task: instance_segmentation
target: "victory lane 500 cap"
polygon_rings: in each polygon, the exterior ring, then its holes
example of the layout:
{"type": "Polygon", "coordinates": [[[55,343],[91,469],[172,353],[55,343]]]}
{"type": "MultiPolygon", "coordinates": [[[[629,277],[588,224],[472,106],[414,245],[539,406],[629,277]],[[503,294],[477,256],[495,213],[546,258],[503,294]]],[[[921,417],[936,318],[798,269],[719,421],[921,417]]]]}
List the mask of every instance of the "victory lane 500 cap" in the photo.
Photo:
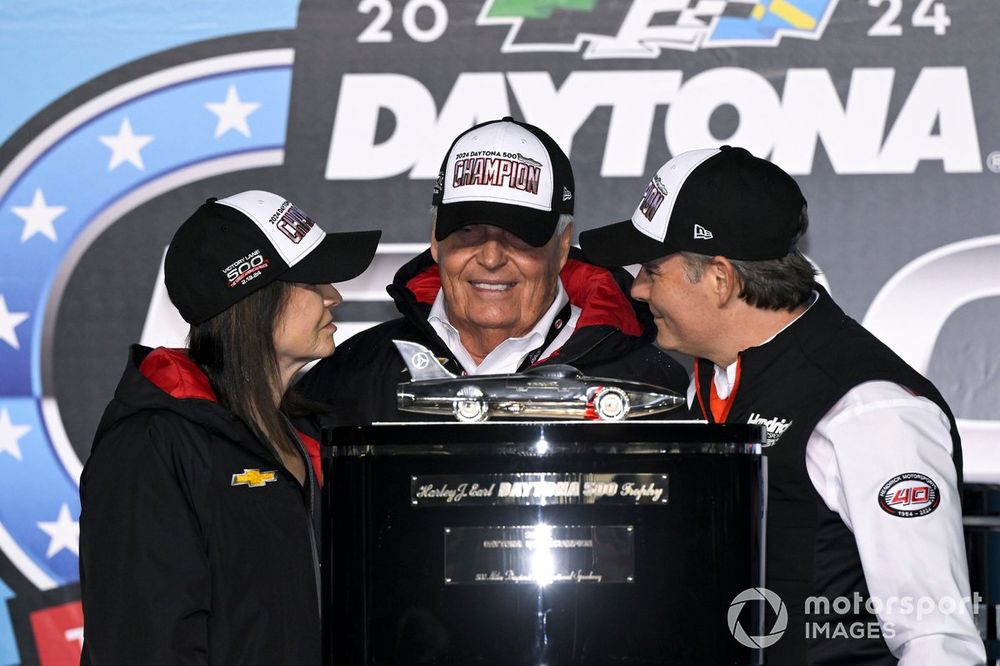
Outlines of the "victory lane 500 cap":
{"type": "Polygon", "coordinates": [[[756,157],[743,148],[723,146],[718,149],[695,150],[677,155],[661,167],[650,181],[631,220],[580,233],[580,245],[588,259],[602,266],[619,266],[641,263],[682,251],[741,260],[764,260],[782,258],[793,249],[805,229],[805,199],[794,179],[773,163],[756,157]]]}
{"type": "Polygon", "coordinates": [[[164,268],[166,287],[171,300],[188,323],[197,324],[207,320],[275,280],[316,284],[332,283],[357,277],[371,263],[382,231],[326,233],[298,207],[278,195],[263,191],[247,191],[221,199],[208,199],[176,232],[167,251],[164,268]]]}
{"type": "Polygon", "coordinates": [[[553,235],[560,215],[573,213],[575,192],[574,179],[569,159],[551,137],[535,126],[506,117],[475,126],[458,136],[449,149],[441,166],[432,201],[438,207],[435,238],[439,241],[463,226],[478,223],[490,224],[506,229],[537,248],[545,245],[553,235]]]}

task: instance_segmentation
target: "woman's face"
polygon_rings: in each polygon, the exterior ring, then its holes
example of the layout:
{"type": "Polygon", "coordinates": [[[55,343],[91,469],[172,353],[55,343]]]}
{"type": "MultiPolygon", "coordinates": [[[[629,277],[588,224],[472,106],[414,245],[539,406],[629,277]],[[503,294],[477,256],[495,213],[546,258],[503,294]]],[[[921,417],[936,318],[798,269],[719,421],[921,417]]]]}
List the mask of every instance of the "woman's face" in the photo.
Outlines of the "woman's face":
{"type": "Polygon", "coordinates": [[[312,285],[292,282],[290,293],[276,321],[273,338],[278,364],[283,376],[289,371],[293,374],[304,365],[313,360],[330,356],[334,350],[333,334],[336,330],[330,310],[343,301],[339,293],[331,284],[312,285]]]}

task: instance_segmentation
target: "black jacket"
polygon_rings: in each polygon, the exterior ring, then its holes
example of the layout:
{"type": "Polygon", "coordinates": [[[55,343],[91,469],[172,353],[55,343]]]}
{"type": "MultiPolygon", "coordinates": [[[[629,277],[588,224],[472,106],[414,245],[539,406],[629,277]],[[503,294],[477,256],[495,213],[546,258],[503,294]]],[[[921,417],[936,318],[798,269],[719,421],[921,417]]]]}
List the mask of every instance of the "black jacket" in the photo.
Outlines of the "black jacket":
{"type": "MultiPolygon", "coordinates": [[[[870,597],[858,547],[860,535],[846,525],[840,515],[829,509],[809,478],[806,462],[806,446],[817,424],[849,390],[867,381],[890,381],[934,402],[950,421],[954,465],[961,482],[961,443],[951,410],[935,387],[837,306],[821,286],[813,286],[820,298],[798,319],[765,344],[740,352],[737,384],[726,423],[754,423],[771,416],[782,425],[769,428],[769,444],[764,450],[768,460],[766,587],[782,599],[788,611],[788,625],[780,640],[766,650],[766,663],[775,666],[821,664],[889,665],[898,663],[878,631],[841,637],[808,632],[808,626],[876,626],[877,618],[862,606],[858,612],[806,613],[807,598],[850,599],[870,597]]],[[[696,399],[693,407],[694,417],[715,421],[710,407],[713,363],[699,358],[695,366],[696,399]]],[[[873,489],[870,510],[882,515],[873,489]]],[[[928,530],[916,522],[906,525],[916,530],[928,530]]],[[[897,471],[891,464],[885,478],[897,471]]],[[[958,487],[948,497],[961,496],[958,487]]],[[[879,465],[875,453],[870,465],[879,465]]]]}
{"type": "Polygon", "coordinates": [[[86,636],[81,664],[99,666],[320,664],[321,645],[316,527],[313,507],[318,507],[317,482],[309,464],[304,488],[282,465],[274,453],[239,420],[216,402],[208,379],[182,352],[159,350],[142,366],[151,349],[135,346],[113,400],[106,409],[81,480],[80,561],[86,636]]]}
{"type": "MultiPolygon", "coordinates": [[[[404,265],[387,288],[402,316],[359,333],[340,345],[333,356],[321,361],[296,386],[306,397],[329,404],[338,425],[361,425],[379,421],[416,421],[441,420],[440,416],[397,411],[396,386],[410,379],[401,357],[391,341],[397,339],[419,342],[433,351],[451,372],[461,376],[463,369],[427,321],[431,306],[440,288],[439,271],[428,250],[404,265]]],[[[587,375],[645,382],[678,391],[683,395],[688,383],[687,373],[679,363],[652,345],[655,329],[646,306],[627,298],[631,278],[623,269],[612,272],[584,262],[578,251],[573,248],[560,276],[572,304],[583,309],[576,328],[568,341],[556,352],[538,364],[558,363],[572,365],[587,375]]],[[[671,412],[657,418],[669,418],[682,416],[671,412]]]]}

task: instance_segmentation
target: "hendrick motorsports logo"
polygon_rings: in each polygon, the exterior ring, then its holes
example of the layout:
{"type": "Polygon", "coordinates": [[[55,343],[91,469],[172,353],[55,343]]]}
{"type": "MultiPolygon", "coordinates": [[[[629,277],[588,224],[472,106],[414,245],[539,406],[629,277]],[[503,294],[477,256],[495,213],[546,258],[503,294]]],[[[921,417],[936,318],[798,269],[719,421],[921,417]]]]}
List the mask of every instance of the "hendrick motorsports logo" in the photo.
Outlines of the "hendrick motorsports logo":
{"type": "Polygon", "coordinates": [[[711,3],[698,0],[635,0],[630,4],[596,0],[487,0],[476,21],[480,26],[509,25],[509,31],[500,50],[504,53],[558,51],[578,52],[586,45],[583,55],[585,59],[616,58],[657,58],[663,48],[695,51],[701,48],[741,46],[776,46],[784,36],[819,40],[839,0],[719,0],[711,3]],[[550,42],[557,14],[559,30],[567,37],[562,42],[550,42]],[[615,34],[604,34],[604,26],[618,24],[615,34]],[[603,20],[598,22],[592,17],[598,13],[603,20]]]}
{"type": "Polygon", "coordinates": [[[777,594],[765,588],[756,587],[745,590],[736,596],[731,603],[727,616],[729,631],[739,643],[749,648],[765,648],[771,646],[780,639],[788,625],[788,612],[784,603],[777,594]],[[765,635],[749,635],[743,625],[739,622],[741,613],[748,602],[766,602],[777,616],[774,625],[765,635]]]}
{"type": "Polygon", "coordinates": [[[890,515],[906,518],[913,518],[928,515],[937,509],[941,501],[940,491],[936,483],[928,476],[914,472],[896,475],[886,482],[878,492],[878,502],[881,509],[890,515]]]}

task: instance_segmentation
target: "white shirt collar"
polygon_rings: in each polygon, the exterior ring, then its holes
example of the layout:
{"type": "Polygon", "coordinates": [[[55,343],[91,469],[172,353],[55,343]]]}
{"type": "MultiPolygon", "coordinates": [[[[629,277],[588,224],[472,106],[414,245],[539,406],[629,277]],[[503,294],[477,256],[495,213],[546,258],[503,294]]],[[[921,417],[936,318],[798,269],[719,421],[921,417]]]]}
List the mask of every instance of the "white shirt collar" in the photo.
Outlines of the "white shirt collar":
{"type": "Polygon", "coordinates": [[[516,372],[526,356],[539,347],[545,340],[547,334],[560,310],[570,301],[560,279],[557,283],[557,294],[552,304],[528,333],[516,338],[508,338],[487,355],[478,366],[462,343],[457,329],[449,322],[444,302],[443,290],[439,290],[428,317],[428,322],[444,342],[468,374],[506,374],[516,372]]]}

